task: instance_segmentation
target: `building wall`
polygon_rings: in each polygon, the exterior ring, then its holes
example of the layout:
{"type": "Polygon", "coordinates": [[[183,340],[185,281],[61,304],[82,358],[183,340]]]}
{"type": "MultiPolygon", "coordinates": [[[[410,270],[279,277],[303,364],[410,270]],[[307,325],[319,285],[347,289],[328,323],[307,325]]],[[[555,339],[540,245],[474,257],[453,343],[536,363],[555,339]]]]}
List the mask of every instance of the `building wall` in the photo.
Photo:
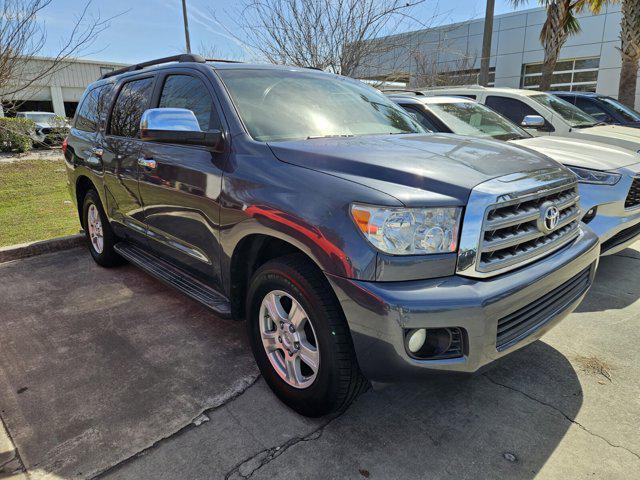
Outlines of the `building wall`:
{"type": "MultiPolygon", "coordinates": [[[[543,61],[544,53],[538,37],[547,14],[542,7],[496,16],[494,22],[490,65],[495,68],[495,86],[520,88],[523,65],[543,61]]],[[[410,74],[415,67],[411,65],[411,52],[418,50],[425,55],[435,55],[443,67],[463,55],[475,59],[475,67],[479,69],[484,23],[484,18],[386,38],[394,46],[381,66],[381,72],[401,68],[410,74]]],[[[604,7],[602,14],[596,15],[584,13],[579,16],[581,32],[569,38],[560,53],[560,59],[600,57],[596,92],[617,97],[621,63],[620,53],[617,49],[620,45],[619,37],[621,14],[619,5],[604,7]]],[[[636,89],[636,108],[640,108],[640,80],[636,89]]]]}
{"type": "MultiPolygon", "coordinates": [[[[5,103],[36,102],[51,102],[52,112],[62,116],[70,116],[68,110],[78,102],[87,86],[107,71],[123,67],[125,64],[85,60],[73,60],[57,66],[53,72],[44,76],[27,88],[15,94],[2,96],[1,101],[5,103]]],[[[52,61],[45,58],[35,58],[27,61],[15,71],[15,84],[20,85],[21,79],[33,78],[53,65],[52,61]]]]}

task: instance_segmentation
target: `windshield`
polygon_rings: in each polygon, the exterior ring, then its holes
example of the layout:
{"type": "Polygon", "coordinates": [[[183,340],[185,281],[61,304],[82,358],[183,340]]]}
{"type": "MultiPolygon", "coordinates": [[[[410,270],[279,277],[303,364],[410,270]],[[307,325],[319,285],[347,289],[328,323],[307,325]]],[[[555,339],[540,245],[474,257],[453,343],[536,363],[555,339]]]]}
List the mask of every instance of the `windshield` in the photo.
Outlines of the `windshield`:
{"type": "Polygon", "coordinates": [[[484,105],[469,101],[447,102],[426,105],[453,133],[481,137],[488,137],[500,140],[508,140],[530,138],[529,134],[508,120],[484,105]]]}
{"type": "Polygon", "coordinates": [[[25,113],[24,117],[33,121],[36,123],[41,123],[45,124],[52,123],[55,116],[55,114],[51,113],[25,113]]]}
{"type": "Polygon", "coordinates": [[[640,122],[640,113],[639,113],[623,104],[618,101],[608,97],[601,97],[598,99],[606,104],[620,115],[627,121],[634,122],[640,122]]]}
{"type": "Polygon", "coordinates": [[[217,71],[224,82],[250,135],[256,140],[265,142],[340,136],[423,133],[424,129],[405,112],[374,89],[360,82],[337,76],[311,72],[284,70],[268,70],[230,69],[217,71]]]}
{"type": "Polygon", "coordinates": [[[537,102],[551,109],[558,114],[572,127],[580,128],[593,126],[601,122],[584,112],[572,104],[555,96],[547,94],[539,94],[529,97],[537,102]]]}

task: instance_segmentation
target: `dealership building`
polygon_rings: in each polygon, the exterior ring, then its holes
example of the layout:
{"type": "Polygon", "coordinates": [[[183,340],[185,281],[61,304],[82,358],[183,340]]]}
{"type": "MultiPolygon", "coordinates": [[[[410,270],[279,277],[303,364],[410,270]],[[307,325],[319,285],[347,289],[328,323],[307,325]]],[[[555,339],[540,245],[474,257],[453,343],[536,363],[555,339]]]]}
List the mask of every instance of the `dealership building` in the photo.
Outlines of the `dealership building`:
{"type": "MultiPolygon", "coordinates": [[[[17,111],[40,111],[53,112],[60,116],[72,117],[84,91],[88,85],[104,74],[125,65],[117,63],[87,60],[69,60],[55,65],[52,60],[45,58],[34,58],[27,61],[13,72],[16,77],[16,85],[21,89],[17,93],[3,96],[1,100],[0,116],[5,115],[12,115],[17,111]],[[39,78],[25,89],[20,88],[20,77],[30,79],[39,78]]],[[[11,85],[7,90],[12,90],[11,85]]]]}
{"type": "MultiPolygon", "coordinates": [[[[411,86],[415,84],[420,71],[419,59],[428,59],[453,78],[456,74],[463,75],[465,79],[477,80],[483,38],[484,18],[391,36],[378,40],[389,45],[376,64],[367,61],[369,68],[362,68],[358,76],[362,78],[382,79],[389,74],[411,86]],[[470,65],[462,70],[456,70],[461,58],[471,59],[470,65]]],[[[562,49],[553,79],[553,89],[593,91],[617,98],[621,66],[620,45],[620,5],[606,6],[598,16],[585,13],[579,15],[581,30],[578,34],[570,37],[562,49]]],[[[544,53],[538,37],[547,14],[542,7],[496,16],[494,21],[490,64],[491,68],[490,85],[504,87],[527,88],[535,89],[539,82],[544,53]]],[[[640,108],[640,89],[636,86],[636,109],[640,108]]]]}

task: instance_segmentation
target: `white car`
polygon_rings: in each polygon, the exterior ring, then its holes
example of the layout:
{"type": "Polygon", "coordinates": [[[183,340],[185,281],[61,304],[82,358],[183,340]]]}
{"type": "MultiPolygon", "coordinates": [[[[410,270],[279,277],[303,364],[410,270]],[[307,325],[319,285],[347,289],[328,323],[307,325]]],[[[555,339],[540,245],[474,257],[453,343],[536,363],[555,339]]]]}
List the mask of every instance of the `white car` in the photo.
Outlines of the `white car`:
{"type": "Polygon", "coordinates": [[[35,123],[35,130],[31,135],[33,142],[43,143],[47,140],[47,136],[51,134],[54,129],[62,127],[68,128],[66,121],[62,124],[55,119],[59,118],[55,113],[47,112],[30,111],[26,112],[16,112],[16,118],[25,118],[31,120],[35,123]]]}
{"type": "Polygon", "coordinates": [[[453,87],[437,88],[421,91],[427,95],[445,95],[467,97],[487,106],[524,128],[534,136],[556,136],[595,141],[626,148],[635,152],[640,151],[640,129],[615,125],[606,125],[581,110],[574,105],[548,93],[523,89],[471,86],[453,87]]]}
{"type": "Polygon", "coordinates": [[[557,137],[533,137],[513,123],[487,107],[467,98],[439,96],[431,97],[420,95],[396,94],[389,97],[407,111],[424,127],[432,131],[503,140],[544,154],[568,167],[579,177],[580,204],[584,214],[583,221],[591,227],[601,240],[603,255],[609,255],[620,251],[640,237],[640,154],[623,148],[591,141],[557,137]]]}

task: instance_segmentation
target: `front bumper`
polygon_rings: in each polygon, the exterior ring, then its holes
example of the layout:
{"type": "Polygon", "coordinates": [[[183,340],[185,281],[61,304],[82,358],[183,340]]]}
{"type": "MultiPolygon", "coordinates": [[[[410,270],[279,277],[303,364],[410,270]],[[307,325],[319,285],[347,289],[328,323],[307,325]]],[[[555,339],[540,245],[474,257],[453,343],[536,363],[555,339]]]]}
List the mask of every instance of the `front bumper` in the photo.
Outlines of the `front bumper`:
{"type": "Polygon", "coordinates": [[[625,201],[634,177],[640,172],[640,163],[630,167],[626,167],[615,171],[623,175],[621,179],[616,185],[611,186],[579,183],[580,205],[585,214],[593,207],[597,208],[596,216],[587,224],[598,236],[602,246],[601,255],[609,255],[619,252],[640,238],[640,206],[633,208],[625,209],[625,201]]]}
{"type": "Polygon", "coordinates": [[[586,269],[590,269],[588,280],[589,287],[594,277],[600,250],[597,236],[587,229],[582,229],[578,237],[567,246],[543,259],[520,269],[488,279],[472,279],[456,275],[439,279],[399,282],[365,282],[327,275],[343,309],[350,328],[360,367],[369,380],[390,381],[405,377],[411,377],[427,372],[447,371],[472,373],[489,363],[537,339],[571,312],[582,300],[586,290],[552,313],[528,331],[526,337],[498,351],[496,344],[498,320],[519,310],[555,290],[586,269]],[[420,360],[410,357],[405,349],[404,330],[411,328],[434,328],[461,327],[464,331],[466,345],[463,357],[441,360],[420,360]]]}

